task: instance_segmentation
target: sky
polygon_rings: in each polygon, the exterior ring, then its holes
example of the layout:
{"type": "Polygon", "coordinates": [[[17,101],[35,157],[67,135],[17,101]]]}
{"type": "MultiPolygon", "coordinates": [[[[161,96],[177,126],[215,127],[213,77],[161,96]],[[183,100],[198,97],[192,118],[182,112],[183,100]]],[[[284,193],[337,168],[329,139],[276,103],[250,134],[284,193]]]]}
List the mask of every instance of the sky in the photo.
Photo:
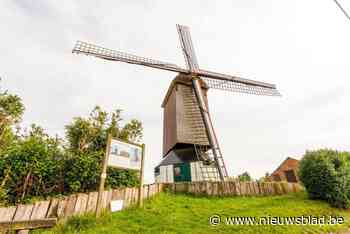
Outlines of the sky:
{"type": "MultiPolygon", "coordinates": [[[[135,118],[143,121],[144,131],[143,141],[146,145],[145,172],[145,183],[153,182],[153,168],[160,162],[162,155],[162,126],[163,120],[161,103],[171,81],[177,74],[145,67],[106,61],[89,56],[73,55],[71,51],[76,41],[80,40],[138,55],[185,66],[175,24],[189,25],[200,68],[276,84],[283,97],[257,96],[213,90],[208,93],[210,110],[228,172],[232,177],[247,171],[256,179],[272,171],[287,157],[301,158],[306,150],[313,150],[326,147],[341,150],[350,150],[350,110],[349,106],[350,90],[350,23],[332,0],[305,0],[264,0],[209,1],[205,0],[181,1],[134,1],[107,1],[1,0],[0,5],[0,64],[1,88],[21,96],[26,109],[21,126],[26,127],[33,123],[41,125],[49,134],[64,137],[64,126],[70,123],[74,117],[87,116],[96,104],[109,111],[119,108],[124,109],[125,121],[135,118]]],[[[346,10],[350,11],[350,1],[339,0],[346,10]]]]}

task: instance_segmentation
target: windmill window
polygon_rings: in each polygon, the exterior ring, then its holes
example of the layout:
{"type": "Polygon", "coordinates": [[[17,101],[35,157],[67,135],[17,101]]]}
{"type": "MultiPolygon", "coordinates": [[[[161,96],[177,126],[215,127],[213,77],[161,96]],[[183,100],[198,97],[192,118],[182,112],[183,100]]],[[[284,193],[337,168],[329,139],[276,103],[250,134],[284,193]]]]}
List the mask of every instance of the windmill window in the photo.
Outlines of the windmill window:
{"type": "Polygon", "coordinates": [[[158,166],[156,169],[155,167],[154,173],[155,171],[155,176],[161,175],[160,174],[160,169],[158,166]]]}
{"type": "Polygon", "coordinates": [[[180,176],[181,174],[181,168],[180,167],[176,167],[175,166],[174,171],[175,176],[180,176]]]}

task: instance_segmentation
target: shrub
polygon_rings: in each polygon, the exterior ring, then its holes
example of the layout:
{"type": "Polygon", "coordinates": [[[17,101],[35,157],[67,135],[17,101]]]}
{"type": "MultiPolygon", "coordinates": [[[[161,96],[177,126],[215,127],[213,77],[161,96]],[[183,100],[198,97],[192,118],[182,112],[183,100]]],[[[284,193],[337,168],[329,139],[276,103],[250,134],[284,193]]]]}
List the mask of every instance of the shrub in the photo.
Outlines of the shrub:
{"type": "MultiPolygon", "coordinates": [[[[36,125],[32,125],[29,131],[25,131],[22,135],[14,135],[5,147],[2,147],[4,141],[0,139],[0,204],[12,204],[20,202],[29,202],[39,198],[64,194],[97,190],[101,172],[101,163],[105,153],[107,138],[109,132],[114,137],[136,142],[141,139],[143,130],[141,122],[136,120],[132,120],[121,126],[121,111],[117,110],[110,115],[97,106],[91,113],[89,118],[75,118],[70,124],[66,126],[66,145],[59,137],[52,138],[40,127],[36,125]]],[[[108,175],[105,185],[106,189],[129,186],[131,187],[139,184],[139,179],[138,172],[130,170],[125,170],[108,167],[108,175]]],[[[5,133],[0,131],[0,135],[4,136],[5,133]]],[[[1,111],[1,101],[0,99],[0,113],[1,111]]],[[[0,130],[2,125],[0,120],[0,130]]]]}
{"type": "Polygon", "coordinates": [[[58,143],[53,139],[36,133],[28,136],[26,138],[18,141],[7,149],[1,158],[2,162],[0,165],[2,182],[1,187],[7,190],[6,197],[3,193],[2,197],[7,199],[11,204],[18,201],[25,201],[34,196],[47,196],[57,193],[58,188],[57,183],[59,180],[60,171],[61,167],[60,163],[61,153],[58,147],[58,143]]]}
{"type": "Polygon", "coordinates": [[[241,182],[247,182],[252,181],[252,179],[249,173],[247,172],[242,173],[244,174],[238,175],[238,180],[241,182]]]}
{"type": "MultiPolygon", "coordinates": [[[[112,136],[131,141],[138,141],[142,136],[142,123],[136,120],[132,120],[121,127],[121,109],[109,114],[97,106],[92,111],[89,118],[75,118],[71,123],[66,126],[66,138],[68,141],[68,149],[66,150],[67,158],[65,162],[64,171],[65,191],[74,192],[85,192],[97,189],[100,178],[101,170],[101,163],[104,157],[108,133],[112,134],[112,136]]],[[[108,167],[107,175],[105,186],[107,188],[113,188],[129,186],[136,186],[139,182],[139,177],[136,171],[112,168],[108,167]]]]}
{"type": "MultiPolygon", "coordinates": [[[[64,170],[64,176],[65,192],[75,193],[76,192],[81,192],[96,191],[100,180],[101,168],[101,161],[104,156],[104,152],[86,152],[80,153],[73,154],[65,161],[64,170]]],[[[138,185],[139,183],[137,172],[129,170],[112,168],[109,167],[107,173],[108,175],[105,186],[106,188],[131,187],[138,185]]]]}
{"type": "Polygon", "coordinates": [[[307,191],[310,198],[313,199],[319,199],[328,201],[333,206],[341,208],[350,208],[350,153],[346,152],[341,152],[325,149],[314,151],[307,151],[300,162],[299,171],[299,176],[307,191]]]}

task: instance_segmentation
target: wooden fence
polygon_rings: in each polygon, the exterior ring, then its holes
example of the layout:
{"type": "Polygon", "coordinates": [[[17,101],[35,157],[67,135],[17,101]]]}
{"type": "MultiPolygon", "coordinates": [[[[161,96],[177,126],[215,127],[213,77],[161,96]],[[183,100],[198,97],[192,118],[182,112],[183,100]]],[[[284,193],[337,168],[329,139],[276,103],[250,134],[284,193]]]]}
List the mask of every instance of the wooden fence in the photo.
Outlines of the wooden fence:
{"type": "Polygon", "coordinates": [[[265,196],[280,195],[297,192],[303,191],[305,189],[297,183],[275,182],[246,182],[228,181],[226,182],[192,182],[182,183],[164,184],[164,188],[169,189],[175,193],[185,193],[197,195],[218,196],[265,196]]]}
{"type": "MultiPolygon", "coordinates": [[[[11,229],[33,229],[33,228],[50,226],[54,221],[67,218],[75,215],[79,215],[95,211],[96,209],[98,192],[91,192],[87,194],[85,193],[74,194],[60,198],[53,198],[50,200],[37,202],[33,204],[24,205],[20,204],[16,206],[8,207],[0,207],[0,231],[11,229]]],[[[123,200],[123,209],[138,203],[138,194],[139,188],[125,188],[121,189],[117,189],[104,191],[102,197],[102,205],[103,209],[109,208],[110,202],[113,200],[123,200]]],[[[143,185],[143,198],[147,199],[162,191],[162,184],[143,185]]]]}
{"type": "MultiPolygon", "coordinates": [[[[20,204],[16,206],[0,208],[0,233],[5,230],[14,229],[18,230],[25,229],[30,229],[53,226],[57,220],[61,220],[75,215],[79,215],[87,213],[91,213],[96,210],[98,192],[90,192],[89,194],[81,193],[45,201],[40,201],[33,204],[24,205],[20,204]]],[[[143,190],[143,198],[147,199],[152,197],[158,193],[168,189],[175,193],[185,193],[197,195],[220,196],[264,196],[279,195],[302,191],[303,187],[296,183],[274,182],[265,183],[251,182],[244,182],[229,181],[225,182],[196,182],[164,184],[156,184],[144,185],[143,190]]],[[[102,205],[103,209],[108,209],[112,200],[123,200],[123,209],[129,207],[138,203],[138,192],[139,188],[124,188],[104,191],[102,197],[102,205]]]]}

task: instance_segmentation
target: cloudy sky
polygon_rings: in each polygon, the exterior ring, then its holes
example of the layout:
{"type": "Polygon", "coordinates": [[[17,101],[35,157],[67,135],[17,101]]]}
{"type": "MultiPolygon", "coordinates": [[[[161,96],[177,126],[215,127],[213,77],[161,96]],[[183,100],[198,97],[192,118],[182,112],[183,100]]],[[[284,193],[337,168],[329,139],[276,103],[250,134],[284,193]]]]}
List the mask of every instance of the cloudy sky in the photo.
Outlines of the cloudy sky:
{"type": "MultiPolygon", "coordinates": [[[[147,145],[146,160],[146,182],[153,181],[153,167],[161,160],[162,136],[162,110],[160,106],[169,84],[176,74],[127,64],[109,62],[86,56],[70,54],[76,40],[81,40],[118,50],[178,64],[184,67],[184,62],[175,25],[177,23],[190,26],[194,45],[201,68],[277,84],[283,98],[248,95],[211,90],[209,94],[209,102],[215,126],[230,175],[236,175],[247,170],[256,178],[274,170],[287,156],[301,158],[305,150],[326,147],[350,151],[350,107],[350,62],[349,58],[350,24],[332,0],[291,0],[287,0],[183,1],[81,1],[1,0],[0,5],[0,75],[3,79],[1,87],[21,96],[26,107],[23,126],[35,123],[43,126],[50,134],[64,136],[64,126],[77,116],[86,116],[96,104],[110,111],[119,108],[125,109],[125,119],[138,118],[144,123],[144,141],[147,145]]],[[[344,7],[350,11],[350,1],[340,0],[344,7]]]]}

